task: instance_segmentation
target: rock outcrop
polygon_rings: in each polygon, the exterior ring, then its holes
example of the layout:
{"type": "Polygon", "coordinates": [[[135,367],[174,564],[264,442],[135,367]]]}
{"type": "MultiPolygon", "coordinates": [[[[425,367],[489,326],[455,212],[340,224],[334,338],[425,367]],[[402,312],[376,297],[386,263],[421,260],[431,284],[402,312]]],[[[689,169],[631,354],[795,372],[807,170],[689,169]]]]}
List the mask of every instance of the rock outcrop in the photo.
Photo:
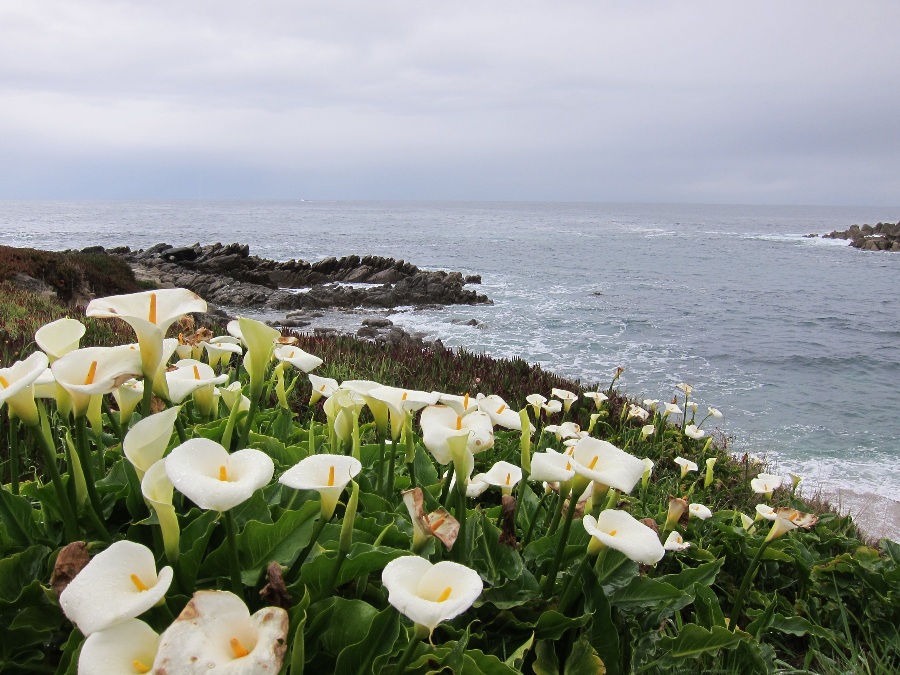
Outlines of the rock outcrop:
{"type": "Polygon", "coordinates": [[[823,235],[824,238],[849,240],[851,246],[864,250],[873,251],[900,251],[900,222],[895,224],[878,222],[875,226],[865,224],[861,226],[855,224],[845,231],[836,231],[823,235]]]}
{"type": "Polygon", "coordinates": [[[331,257],[312,263],[300,260],[282,262],[251,256],[248,244],[217,244],[174,247],[167,244],[158,244],[143,250],[133,251],[127,247],[108,249],[107,253],[121,257],[132,267],[138,280],[154,282],[161,286],[189,288],[215,305],[275,311],[309,310],[364,307],[389,308],[408,306],[491,303],[490,298],[464,287],[468,283],[477,283],[478,277],[464,278],[460,272],[427,271],[405,261],[377,256],[348,256],[340,258],[331,257]],[[347,284],[373,284],[367,287],[347,284]]]}

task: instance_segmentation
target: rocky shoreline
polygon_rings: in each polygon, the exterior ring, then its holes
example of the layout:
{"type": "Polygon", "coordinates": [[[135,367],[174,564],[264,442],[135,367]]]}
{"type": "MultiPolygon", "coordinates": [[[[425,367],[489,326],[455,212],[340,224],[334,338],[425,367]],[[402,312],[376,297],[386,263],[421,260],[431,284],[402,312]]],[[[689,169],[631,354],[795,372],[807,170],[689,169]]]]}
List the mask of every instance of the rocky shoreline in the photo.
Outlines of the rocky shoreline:
{"type": "MultiPolygon", "coordinates": [[[[315,262],[293,260],[281,262],[250,255],[249,245],[234,243],[177,247],[161,243],[146,249],[133,250],[129,247],[105,249],[99,246],[83,249],[80,253],[103,253],[121,258],[131,267],[137,280],[161,287],[183,287],[194,291],[215,307],[230,312],[245,310],[268,314],[285,314],[283,319],[269,321],[273,325],[288,328],[306,328],[323,316],[327,310],[378,309],[388,310],[400,307],[426,308],[451,305],[493,304],[490,298],[465,286],[481,283],[479,275],[465,276],[459,272],[424,270],[406,261],[376,256],[331,257],[315,262]]],[[[407,333],[384,318],[367,318],[356,333],[359,337],[392,343],[412,341],[424,345],[423,335],[407,333]]],[[[338,329],[316,326],[312,331],[322,334],[342,332],[338,329]]]]}
{"type": "MultiPolygon", "coordinates": [[[[822,238],[849,240],[849,245],[862,250],[873,251],[885,251],[900,252],[900,222],[895,224],[878,222],[875,226],[867,224],[860,226],[856,224],[844,231],[835,231],[822,235],[822,238]]],[[[820,236],[816,234],[806,235],[811,238],[820,236]]]]}

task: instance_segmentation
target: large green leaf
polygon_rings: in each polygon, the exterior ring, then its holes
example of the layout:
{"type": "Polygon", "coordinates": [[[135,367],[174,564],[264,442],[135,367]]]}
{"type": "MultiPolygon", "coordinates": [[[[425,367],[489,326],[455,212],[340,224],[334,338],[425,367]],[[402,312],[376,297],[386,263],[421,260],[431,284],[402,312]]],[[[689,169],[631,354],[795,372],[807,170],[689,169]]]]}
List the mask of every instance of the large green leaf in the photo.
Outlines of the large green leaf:
{"type": "MultiPolygon", "coordinates": [[[[367,574],[380,573],[390,560],[410,554],[406,551],[387,547],[377,547],[361,542],[355,542],[341,567],[335,585],[340,586],[367,574]]],[[[313,560],[303,565],[301,569],[300,581],[307,586],[311,594],[315,597],[319,596],[326,591],[326,585],[330,579],[336,562],[337,551],[329,551],[318,556],[313,560]]]]}
{"type": "Polygon", "coordinates": [[[12,494],[5,489],[0,488],[0,520],[3,524],[10,539],[21,548],[26,548],[38,542],[42,537],[42,533],[36,518],[37,513],[29,500],[24,497],[12,494]]]}
{"type": "Polygon", "coordinates": [[[584,635],[574,645],[565,663],[564,670],[564,675],[595,675],[604,671],[604,664],[584,635]]]}
{"type": "Polygon", "coordinates": [[[186,526],[182,531],[179,543],[180,549],[180,555],[178,561],[179,583],[183,585],[186,592],[193,587],[204,555],[207,549],[208,543],[215,529],[217,520],[219,514],[212,511],[205,511],[186,526]]]}
{"type": "Polygon", "coordinates": [[[505,579],[516,579],[522,574],[524,567],[522,559],[517,550],[500,542],[501,531],[481,513],[479,513],[475,535],[476,541],[471,561],[472,565],[489,584],[496,584],[505,579]]]}
{"type": "Polygon", "coordinates": [[[740,630],[730,631],[726,628],[719,626],[715,626],[711,629],[707,629],[695,624],[685,624],[676,638],[666,637],[660,641],[660,648],[672,659],[676,660],[697,658],[704,655],[715,655],[720,649],[733,649],[743,641],[751,640],[752,636],[740,630]]]}
{"type": "Polygon", "coordinates": [[[695,595],[694,602],[695,621],[700,625],[710,629],[715,626],[725,627],[725,618],[720,599],[712,589],[707,586],[697,584],[694,588],[695,595]]]}
{"type": "Polygon", "coordinates": [[[22,595],[26,587],[36,580],[46,578],[45,574],[47,558],[50,552],[47,547],[38,545],[30,547],[22,552],[0,559],[0,603],[15,603],[22,595]]]}
{"type": "Polygon", "coordinates": [[[713,562],[705,563],[693,568],[687,568],[678,573],[666,575],[657,578],[660,581],[666,583],[680,590],[689,591],[694,584],[700,584],[704,586],[710,586],[714,581],[725,560],[722,558],[713,562]]]}
{"type": "MultiPolygon", "coordinates": [[[[242,577],[246,583],[255,584],[263,569],[272,561],[287,565],[309,542],[315,522],[320,510],[317,502],[307,502],[298,510],[284,512],[277,522],[269,524],[251,520],[237,536],[239,553],[242,569],[242,577]]],[[[229,570],[227,541],[209,555],[200,572],[205,577],[227,575],[229,570]]]]}
{"type": "Polygon", "coordinates": [[[372,666],[376,658],[382,655],[391,653],[400,631],[400,615],[394,608],[389,606],[374,616],[365,636],[362,640],[344,648],[338,656],[335,669],[335,673],[362,675],[373,672],[372,666]]]}

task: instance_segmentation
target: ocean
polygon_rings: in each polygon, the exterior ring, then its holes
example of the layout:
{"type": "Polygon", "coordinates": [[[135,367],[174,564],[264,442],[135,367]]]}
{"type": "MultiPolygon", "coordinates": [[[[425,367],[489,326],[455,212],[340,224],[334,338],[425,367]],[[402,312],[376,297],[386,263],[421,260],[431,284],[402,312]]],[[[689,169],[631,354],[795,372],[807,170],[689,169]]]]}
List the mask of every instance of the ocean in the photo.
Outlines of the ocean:
{"type": "Polygon", "coordinates": [[[703,427],[722,431],[729,438],[731,451],[764,457],[776,472],[804,475],[807,493],[819,488],[832,495],[839,490],[900,500],[900,307],[900,254],[858,251],[839,240],[803,237],[865,223],[900,220],[900,209],[845,207],[535,203],[244,201],[187,202],[0,202],[0,244],[60,250],[95,245],[144,248],[153,244],[249,243],[252,254],[279,260],[374,254],[404,259],[421,267],[482,275],[480,291],[495,300],[493,305],[415,311],[406,307],[389,314],[392,321],[410,331],[423,331],[447,344],[500,357],[516,356],[572,378],[607,386],[618,366],[626,369],[618,385],[639,398],[671,399],[679,382],[692,384],[696,401],[722,409],[725,418],[707,420],[703,427]],[[475,318],[479,326],[462,325],[475,318]]]}

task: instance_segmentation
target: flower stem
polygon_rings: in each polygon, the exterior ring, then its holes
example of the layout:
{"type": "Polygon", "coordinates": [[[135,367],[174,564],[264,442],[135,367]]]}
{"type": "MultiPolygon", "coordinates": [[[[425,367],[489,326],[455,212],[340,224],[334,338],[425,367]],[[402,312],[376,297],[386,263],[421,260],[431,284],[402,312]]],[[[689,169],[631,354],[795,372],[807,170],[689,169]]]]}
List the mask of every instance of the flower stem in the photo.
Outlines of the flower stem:
{"type": "Polygon", "coordinates": [[[384,477],[384,469],[386,446],[386,439],[382,436],[379,435],[379,449],[380,447],[378,458],[376,464],[376,470],[377,472],[375,484],[375,490],[378,494],[382,494],[382,484],[384,477]]]}
{"type": "Polygon", "coordinates": [[[545,491],[541,497],[534,511],[526,533],[521,543],[523,549],[527,546],[530,541],[541,510],[544,505],[547,498],[552,492],[545,491]]]}
{"type": "Polygon", "coordinates": [[[564,615],[579,589],[580,584],[578,582],[583,575],[591,566],[591,559],[586,551],[578,566],[569,579],[562,594],[557,609],[559,613],[564,615]]]}
{"type": "Polygon", "coordinates": [[[79,536],[79,530],[74,517],[76,510],[63,485],[57,465],[56,451],[52,439],[46,410],[41,402],[38,406],[41,429],[34,429],[43,453],[45,466],[49,474],[59,502],[59,511],[63,523],[67,541],[72,542],[77,540],[79,536]]]}
{"type": "Polygon", "coordinates": [[[312,550],[318,538],[331,518],[326,518],[322,515],[317,522],[308,544],[300,553],[294,561],[285,576],[285,580],[289,584],[294,582],[299,574],[301,568],[309,554],[312,550]]]}
{"type": "Polygon", "coordinates": [[[549,598],[552,594],[568,538],[575,512],[577,508],[579,498],[586,488],[589,483],[581,481],[576,476],[569,499],[570,500],[556,552],[544,582],[543,594],[545,598],[549,598]]]}
{"type": "Polygon", "coordinates": [[[456,518],[459,524],[457,541],[453,549],[454,557],[457,562],[464,560],[468,550],[466,543],[466,519],[467,514],[466,503],[466,485],[457,475],[456,488],[456,518]]]}
{"type": "Polygon", "coordinates": [[[152,393],[153,385],[153,379],[145,374],[143,381],[143,387],[141,407],[141,414],[142,418],[148,417],[151,413],[151,403],[153,392],[152,393]]]}
{"type": "Polygon", "coordinates": [[[737,625],[737,621],[739,617],[751,582],[759,565],[764,551],[769,544],[769,540],[763,540],[754,557],[751,561],[742,583],[735,598],[728,625],[729,630],[734,631],[737,625]]]}
{"type": "Polygon", "coordinates": [[[87,493],[89,499],[88,516],[98,533],[104,541],[111,542],[111,537],[103,522],[102,508],[96,486],[93,470],[88,451],[88,440],[85,422],[85,418],[82,416],[75,419],[75,445],[78,458],[84,473],[87,493]]]}
{"type": "Polygon", "coordinates": [[[400,675],[405,672],[413,657],[420,640],[417,634],[417,630],[414,629],[410,640],[407,646],[401,656],[393,671],[394,675],[400,675]]]}
{"type": "Polygon", "coordinates": [[[223,518],[225,526],[229,552],[229,558],[232,592],[243,600],[243,583],[241,577],[241,568],[238,549],[236,527],[233,515],[230,510],[223,513],[223,518]]]}
{"type": "Polygon", "coordinates": [[[19,463],[19,448],[18,435],[20,424],[18,420],[10,413],[9,418],[8,434],[9,450],[10,484],[10,492],[14,495],[19,495],[19,476],[20,472],[19,463]]]}

